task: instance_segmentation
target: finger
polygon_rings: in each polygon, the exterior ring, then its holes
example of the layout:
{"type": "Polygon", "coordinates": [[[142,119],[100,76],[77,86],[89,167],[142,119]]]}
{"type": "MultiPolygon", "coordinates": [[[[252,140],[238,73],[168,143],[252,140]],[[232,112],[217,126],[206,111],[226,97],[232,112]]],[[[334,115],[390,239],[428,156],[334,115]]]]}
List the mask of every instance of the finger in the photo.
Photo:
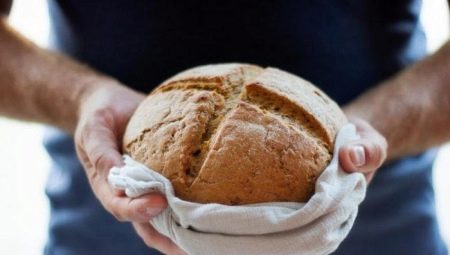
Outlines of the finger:
{"type": "Polygon", "coordinates": [[[182,250],[174,243],[167,237],[159,233],[148,223],[135,223],[133,225],[136,230],[138,234],[144,241],[147,246],[154,248],[165,254],[172,255],[187,255],[187,253],[182,250]]]}
{"type": "Polygon", "coordinates": [[[379,168],[386,157],[386,150],[382,140],[377,138],[367,139],[363,138],[343,146],[339,152],[339,157],[340,163],[344,170],[351,172],[361,172],[367,174],[373,172],[378,168],[379,168]]]}
{"type": "Polygon", "coordinates": [[[342,167],[345,171],[350,172],[358,171],[358,168],[365,164],[365,154],[364,147],[360,145],[346,144],[346,145],[342,146],[339,151],[339,162],[342,167]]]}
{"type": "MultiPolygon", "coordinates": [[[[122,157],[117,151],[117,145],[114,140],[110,130],[99,125],[94,130],[87,127],[82,130],[77,144],[77,149],[78,155],[86,171],[89,180],[93,180],[99,178],[106,181],[110,170],[114,166],[119,166],[123,165],[122,157]]],[[[116,195],[123,196],[125,192],[118,190],[113,191],[116,195]]]]}
{"type": "Polygon", "coordinates": [[[120,221],[143,222],[147,222],[162,212],[167,206],[167,200],[160,194],[154,193],[148,194],[135,198],[131,198],[124,196],[120,196],[110,189],[109,184],[99,179],[91,186],[96,187],[100,190],[97,195],[104,206],[114,217],[120,221]]]}
{"type": "Polygon", "coordinates": [[[365,160],[366,162],[364,166],[360,168],[363,171],[373,171],[379,168],[386,159],[387,155],[387,147],[388,147],[386,139],[382,135],[366,122],[358,126],[362,127],[359,132],[361,136],[361,143],[365,150],[365,160]]]}
{"type": "MultiPolygon", "coordinates": [[[[159,194],[149,194],[136,198],[129,198],[125,196],[123,191],[113,190],[110,186],[106,178],[99,174],[95,170],[92,164],[87,160],[84,167],[88,169],[89,177],[88,179],[95,194],[107,211],[111,213],[117,220],[122,221],[144,222],[148,222],[150,219],[159,214],[167,207],[167,203],[164,197],[159,194]]],[[[87,159],[86,153],[80,147],[79,154],[81,159],[87,159]]]]}
{"type": "Polygon", "coordinates": [[[113,166],[122,166],[123,164],[122,156],[119,152],[118,147],[117,138],[111,129],[99,121],[96,123],[88,124],[82,133],[82,148],[85,152],[88,157],[89,161],[92,165],[94,169],[98,172],[105,178],[113,166]]]}
{"type": "Polygon", "coordinates": [[[339,154],[340,163],[344,170],[350,172],[360,172],[364,174],[367,180],[372,179],[375,172],[381,165],[386,158],[387,147],[387,143],[384,137],[367,122],[361,119],[351,119],[352,123],[355,124],[357,133],[362,137],[358,140],[341,147],[339,154]]]}
{"type": "MultiPolygon", "coordinates": [[[[82,148],[78,149],[84,153],[78,153],[84,155],[84,157],[79,156],[85,166],[89,179],[93,179],[100,175],[100,177],[106,180],[111,168],[115,166],[120,166],[124,165],[122,157],[118,151],[115,137],[111,130],[108,128],[98,125],[95,130],[88,129],[88,134],[84,134],[82,141],[82,148]],[[86,149],[89,153],[84,152],[86,149]]],[[[111,186],[108,187],[112,189],[114,194],[118,196],[125,196],[124,190],[115,189],[111,186]]]]}
{"type": "Polygon", "coordinates": [[[359,135],[360,135],[362,139],[366,139],[371,140],[376,143],[381,147],[383,154],[387,154],[386,153],[388,145],[386,139],[374,128],[367,122],[359,119],[357,122],[356,128],[359,135]]]}

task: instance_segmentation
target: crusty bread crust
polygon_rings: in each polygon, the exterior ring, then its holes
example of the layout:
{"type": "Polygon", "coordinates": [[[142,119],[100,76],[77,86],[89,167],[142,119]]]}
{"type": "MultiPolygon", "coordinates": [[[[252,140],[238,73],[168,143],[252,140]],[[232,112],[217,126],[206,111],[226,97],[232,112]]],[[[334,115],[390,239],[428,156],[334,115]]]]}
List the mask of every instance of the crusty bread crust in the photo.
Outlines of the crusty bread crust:
{"type": "Polygon", "coordinates": [[[202,203],[219,203],[231,205],[278,201],[291,201],[306,202],[313,193],[315,181],[331,159],[334,140],[339,129],[346,121],[345,116],[337,105],[320,90],[308,82],[296,76],[274,68],[262,68],[254,65],[242,64],[218,64],[192,68],[174,76],[158,86],[138,108],[129,123],[124,136],[124,151],[133,158],[165,176],[172,182],[176,195],[185,200],[202,203]]]}

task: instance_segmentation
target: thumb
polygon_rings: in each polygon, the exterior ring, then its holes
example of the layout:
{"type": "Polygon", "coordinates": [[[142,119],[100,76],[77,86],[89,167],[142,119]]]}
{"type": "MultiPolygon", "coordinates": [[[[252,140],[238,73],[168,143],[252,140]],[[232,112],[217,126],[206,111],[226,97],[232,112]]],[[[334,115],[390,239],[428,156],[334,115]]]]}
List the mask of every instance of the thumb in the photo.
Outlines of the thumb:
{"type": "Polygon", "coordinates": [[[387,144],[386,139],[366,122],[362,123],[358,122],[356,124],[358,133],[362,137],[359,139],[351,142],[341,147],[339,151],[339,161],[344,171],[351,172],[358,172],[363,173],[368,181],[369,181],[376,171],[382,164],[385,161],[387,152],[387,144]]]}
{"type": "Polygon", "coordinates": [[[344,170],[351,172],[356,172],[369,173],[375,171],[379,167],[380,167],[385,158],[385,154],[381,145],[373,141],[365,139],[361,139],[352,143],[345,145],[340,149],[339,156],[340,163],[344,170]]]}

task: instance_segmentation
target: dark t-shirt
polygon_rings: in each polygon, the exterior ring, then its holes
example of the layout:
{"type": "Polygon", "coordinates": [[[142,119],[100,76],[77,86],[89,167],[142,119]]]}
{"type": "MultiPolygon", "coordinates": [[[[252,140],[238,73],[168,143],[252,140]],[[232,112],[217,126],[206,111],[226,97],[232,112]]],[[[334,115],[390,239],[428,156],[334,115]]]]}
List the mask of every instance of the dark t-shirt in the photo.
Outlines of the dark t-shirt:
{"type": "MultiPolygon", "coordinates": [[[[425,37],[418,21],[421,2],[416,0],[374,1],[363,0],[317,1],[178,1],[111,1],[101,0],[91,1],[61,0],[49,2],[53,27],[52,40],[54,48],[81,61],[137,90],[148,92],[162,81],[177,72],[196,65],[224,62],[244,62],[281,68],[310,80],[341,104],[347,103],[363,92],[425,55],[425,37]]],[[[429,152],[393,162],[381,169],[370,186],[353,230],[335,254],[375,254],[444,255],[446,251],[438,232],[434,208],[434,197],[431,182],[431,167],[435,152],[429,152]]],[[[92,194],[81,166],[76,158],[72,140],[60,131],[49,130],[45,144],[53,160],[47,191],[52,207],[49,240],[45,254],[158,254],[145,247],[127,223],[119,223],[106,213],[92,194]]]]}

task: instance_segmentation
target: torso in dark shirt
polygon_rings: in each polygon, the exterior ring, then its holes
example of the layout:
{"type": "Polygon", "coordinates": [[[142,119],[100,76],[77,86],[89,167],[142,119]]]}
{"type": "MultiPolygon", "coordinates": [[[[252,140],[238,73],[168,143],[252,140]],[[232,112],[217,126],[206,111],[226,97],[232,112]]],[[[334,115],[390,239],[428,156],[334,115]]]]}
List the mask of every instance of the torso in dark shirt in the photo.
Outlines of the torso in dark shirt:
{"type": "MultiPolygon", "coordinates": [[[[420,0],[393,1],[345,0],[339,1],[177,1],[108,1],[104,0],[88,1],[61,0],[49,2],[53,26],[52,42],[55,48],[79,60],[137,90],[148,92],[162,81],[177,72],[196,65],[225,62],[244,62],[281,68],[310,80],[341,104],[347,103],[358,95],[425,55],[425,38],[418,21],[420,0]]],[[[434,199],[431,184],[431,164],[435,153],[430,152],[395,162],[381,169],[369,189],[367,199],[362,205],[356,224],[349,237],[335,254],[357,254],[446,254],[435,222],[434,199]]],[[[143,254],[150,253],[134,234],[129,225],[116,223],[101,207],[92,195],[83,172],[76,158],[70,138],[55,131],[49,131],[46,144],[54,163],[47,190],[52,206],[51,230],[47,254],[143,254]]]]}

